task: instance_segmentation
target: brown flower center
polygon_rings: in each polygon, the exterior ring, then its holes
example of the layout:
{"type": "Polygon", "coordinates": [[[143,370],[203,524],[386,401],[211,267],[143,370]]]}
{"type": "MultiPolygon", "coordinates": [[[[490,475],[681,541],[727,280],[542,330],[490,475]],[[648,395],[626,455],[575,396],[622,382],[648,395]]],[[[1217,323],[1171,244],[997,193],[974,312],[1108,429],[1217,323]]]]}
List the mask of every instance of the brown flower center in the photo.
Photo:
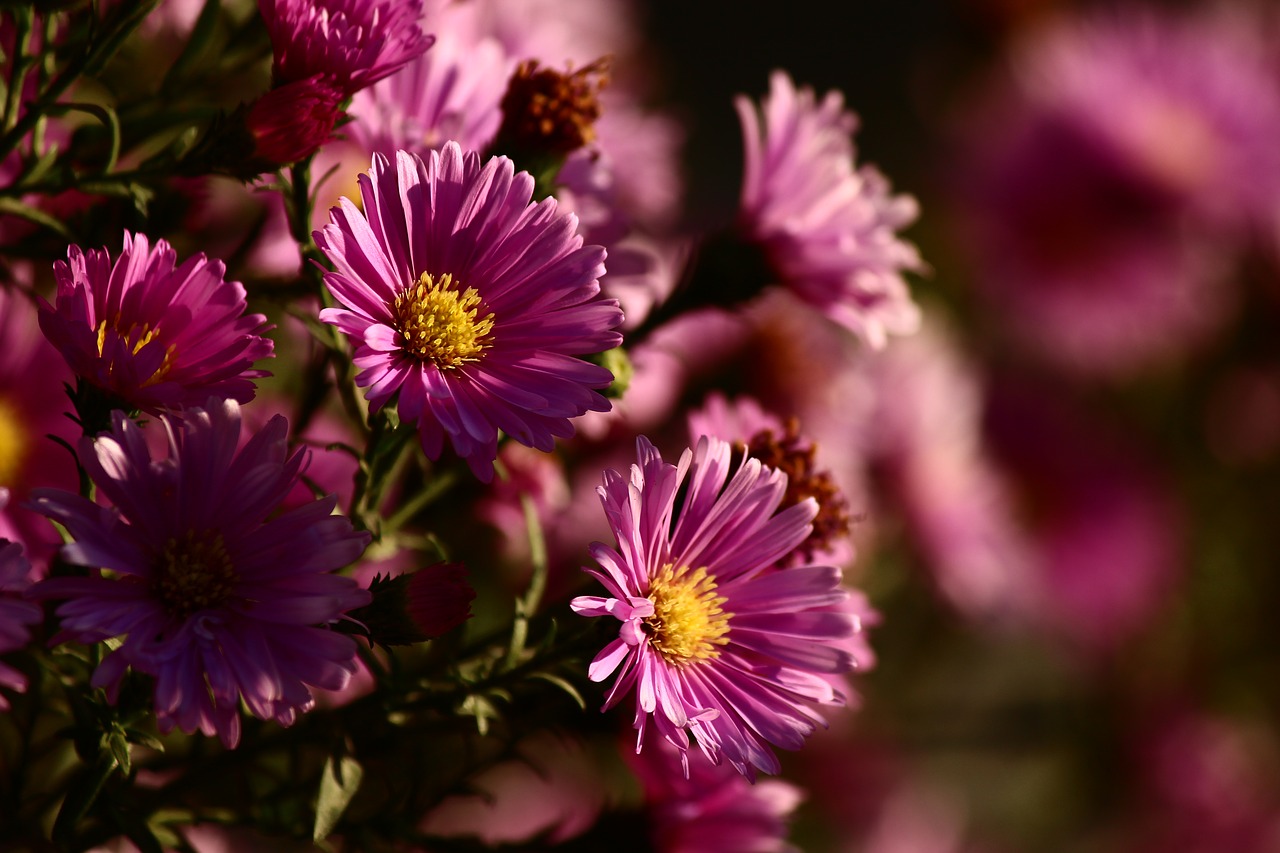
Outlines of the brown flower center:
{"type": "Polygon", "coordinates": [[[465,363],[478,361],[491,342],[494,325],[492,312],[477,319],[483,301],[473,287],[459,293],[451,275],[446,274],[437,279],[425,271],[417,283],[409,287],[396,298],[393,309],[405,352],[425,362],[429,361],[442,370],[455,368],[465,363]]]}
{"type": "Polygon", "coordinates": [[[849,535],[851,520],[847,503],[828,471],[816,470],[814,462],[815,445],[800,438],[798,420],[790,417],[781,436],[768,429],[757,432],[746,445],[748,454],[768,466],[786,473],[788,478],[786,491],[780,509],[793,506],[810,497],[814,498],[819,508],[811,534],[799,547],[806,561],[811,561],[815,555],[835,540],[849,535]]]}
{"type": "Polygon", "coordinates": [[[644,620],[644,629],[651,645],[670,664],[681,668],[695,661],[713,659],[719,656],[718,646],[726,644],[731,614],[724,612],[721,607],[727,599],[716,594],[717,584],[705,567],[691,570],[687,567],[677,568],[669,564],[663,567],[650,581],[648,596],[654,607],[653,615],[644,620]]]}
{"type": "Polygon", "coordinates": [[[549,68],[540,68],[534,59],[522,62],[512,77],[502,101],[503,123],[499,135],[504,150],[551,152],[564,155],[593,142],[595,138],[594,124],[601,112],[598,93],[608,82],[608,58],[604,57],[575,71],[558,72],[549,68]]]}
{"type": "Polygon", "coordinates": [[[215,531],[189,531],[181,536],[169,539],[159,558],[152,581],[152,590],[172,615],[183,619],[201,610],[219,607],[229,599],[238,577],[226,550],[222,535],[215,531]]]}

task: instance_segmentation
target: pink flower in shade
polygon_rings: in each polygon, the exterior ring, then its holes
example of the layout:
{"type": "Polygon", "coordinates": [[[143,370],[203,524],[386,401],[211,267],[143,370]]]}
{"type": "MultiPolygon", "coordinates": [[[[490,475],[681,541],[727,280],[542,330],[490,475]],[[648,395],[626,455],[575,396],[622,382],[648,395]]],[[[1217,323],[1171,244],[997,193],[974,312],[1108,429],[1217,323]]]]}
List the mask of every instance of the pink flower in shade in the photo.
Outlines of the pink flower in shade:
{"type": "Polygon", "coordinates": [[[43,302],[39,324],[46,337],[56,346],[76,374],[132,407],[154,414],[186,406],[199,406],[212,396],[246,402],[256,394],[253,379],[269,374],[250,368],[255,361],[273,355],[273,341],[260,335],[270,328],[262,314],[245,314],[247,296],[241,283],[224,281],[224,263],[198,254],[175,266],[176,254],[164,239],[151,246],[145,236],[125,232],[123,250],[114,264],[106,249],[84,252],[77,246],[68,247],[68,261],[53,264],[57,286],[56,307],[43,302]]]}
{"type": "Polygon", "coordinates": [[[435,37],[423,33],[419,25],[423,7],[417,0],[259,0],[259,8],[270,35],[274,54],[273,73],[277,83],[289,83],[318,76],[339,89],[347,96],[393,73],[431,47],[435,37]]]}
{"type": "Polygon", "coordinates": [[[903,272],[923,267],[915,248],[897,237],[896,231],[915,220],[918,206],[910,196],[892,196],[888,181],[872,167],[855,168],[852,138],[857,118],[845,109],[841,95],[833,90],[819,102],[810,88],[796,89],[787,74],[776,71],[771,77],[771,90],[760,111],[744,96],[735,101],[744,132],[745,167],[738,225],[745,237],[762,248],[774,275],[788,288],[875,347],[883,346],[888,334],[914,333],[919,321],[919,310],[910,297],[903,272]]]}
{"type": "Polygon", "coordinates": [[[206,408],[186,410],[182,423],[166,416],[169,454],[153,461],[142,430],[118,411],[111,432],[79,442],[78,458],[111,508],[56,490],[38,490],[35,503],[37,510],[66,527],[74,541],[63,548],[64,560],[94,569],[88,577],[55,577],[31,587],[34,597],[67,600],[58,607],[62,638],[88,643],[123,637],[123,643],[103,660],[91,682],[115,694],[128,667],[155,677],[155,709],[160,729],[217,734],[229,748],[239,742],[241,701],[254,716],[288,725],[314,704],[309,686],[340,690],[355,671],[353,638],[321,627],[371,599],[353,580],[332,573],[358,558],[370,537],[353,531],[347,518],[333,514],[336,498],[328,497],[291,510],[277,511],[301,474],[306,452],[287,449],[287,420],[276,416],[238,452],[242,416],[236,402],[210,400],[206,408]]]}
{"type": "Polygon", "coordinates": [[[607,400],[594,390],[612,382],[611,372],[577,357],[618,346],[621,314],[616,302],[598,298],[605,250],[584,244],[575,233],[576,217],[558,211],[554,198],[530,205],[534,180],[500,156],[482,165],[479,156],[450,143],[424,159],[398,151],[394,164],[377,154],[370,173],[361,176],[362,208],[347,199],[331,211],[331,222],[314,238],[338,271],[324,275],[327,286],[344,307],[325,309],[319,317],[343,330],[356,346],[357,385],[366,386],[371,408],[379,409],[397,395],[400,420],[418,424],[423,448],[432,459],[440,456],[445,436],[481,480],[491,480],[499,430],[523,444],[550,452],[556,438],[574,434],[570,418],[610,408],[607,400]]]}
{"type": "Polygon", "coordinates": [[[684,754],[664,741],[659,741],[629,762],[644,789],[647,815],[655,849],[664,853],[798,853],[797,848],[787,842],[789,817],[803,799],[802,790],[782,780],[766,780],[753,784],[726,764],[714,765],[696,756],[689,763],[687,778],[680,768],[684,754]]]}
{"type": "Polygon", "coordinates": [[[606,711],[634,687],[636,694],[637,751],[643,749],[650,718],[661,736],[685,754],[690,732],[713,764],[725,759],[752,780],[757,769],[776,774],[780,765],[769,744],[796,750],[823,720],[813,708],[815,704],[843,705],[845,700],[825,676],[850,670],[857,664],[846,645],[859,626],[854,616],[834,611],[847,597],[838,567],[813,565],[768,572],[805,540],[819,508],[812,499],[780,511],[787,477],[748,457],[734,467],[729,443],[705,437],[674,466],[664,462],[656,449],[643,437],[637,440],[639,464],[632,466],[630,479],[610,469],[599,491],[618,549],[596,542],[590,548],[601,569],[586,569],[608,589],[609,597],[581,596],[571,602],[574,611],[587,616],[612,616],[623,622],[618,637],[597,655],[588,672],[594,682],[619,674],[605,701],[606,711]]]}
{"type": "MultiPolygon", "coordinates": [[[[22,545],[0,538],[0,654],[25,647],[30,640],[29,626],[40,622],[43,615],[41,609],[33,603],[16,598],[30,585],[30,567],[22,552],[22,545]]],[[[0,687],[22,692],[27,684],[26,675],[0,661],[0,687]]],[[[0,488],[0,508],[9,500],[7,490],[0,488]]],[[[6,710],[9,706],[4,696],[0,693],[0,710],[6,710]]]]}

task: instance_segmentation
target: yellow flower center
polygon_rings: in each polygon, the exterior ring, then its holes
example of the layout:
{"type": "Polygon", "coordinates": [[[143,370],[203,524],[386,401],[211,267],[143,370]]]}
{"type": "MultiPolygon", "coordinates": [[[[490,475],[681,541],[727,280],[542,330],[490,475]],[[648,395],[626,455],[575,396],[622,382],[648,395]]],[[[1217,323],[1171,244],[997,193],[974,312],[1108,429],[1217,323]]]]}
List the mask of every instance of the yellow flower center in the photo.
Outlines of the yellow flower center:
{"type": "Polygon", "coordinates": [[[681,668],[694,661],[713,659],[719,656],[718,646],[726,644],[731,614],[723,611],[720,607],[727,599],[716,594],[717,584],[705,567],[691,570],[687,567],[676,568],[668,563],[651,579],[648,597],[654,607],[653,615],[644,620],[644,630],[649,636],[650,645],[661,654],[668,663],[681,668]]]}
{"type": "Polygon", "coordinates": [[[437,279],[425,271],[416,283],[397,296],[393,307],[398,330],[402,336],[404,351],[423,361],[430,361],[442,370],[455,368],[465,363],[477,361],[491,344],[490,338],[494,325],[492,312],[477,320],[482,302],[475,288],[469,288],[459,293],[450,274],[446,274],[437,279]]]}
{"type": "Polygon", "coordinates": [[[0,487],[6,487],[15,485],[29,442],[27,431],[23,426],[19,410],[3,398],[0,398],[0,487]]]}
{"type": "Polygon", "coordinates": [[[200,610],[218,607],[230,597],[238,576],[227,553],[221,534],[215,531],[189,531],[181,536],[169,540],[160,556],[152,583],[152,589],[170,613],[180,618],[185,618],[200,610]]]}
{"type": "MultiPolygon", "coordinates": [[[[132,354],[137,354],[142,348],[156,339],[160,333],[158,327],[153,328],[148,324],[134,325],[121,334],[117,324],[113,323],[109,327],[117,332],[129,347],[132,354]]],[[[164,358],[159,368],[143,383],[143,387],[162,381],[171,368],[175,347],[169,346],[166,350],[164,358]]],[[[106,334],[109,325],[107,320],[103,320],[97,327],[97,346],[100,357],[104,354],[106,334]]]]}

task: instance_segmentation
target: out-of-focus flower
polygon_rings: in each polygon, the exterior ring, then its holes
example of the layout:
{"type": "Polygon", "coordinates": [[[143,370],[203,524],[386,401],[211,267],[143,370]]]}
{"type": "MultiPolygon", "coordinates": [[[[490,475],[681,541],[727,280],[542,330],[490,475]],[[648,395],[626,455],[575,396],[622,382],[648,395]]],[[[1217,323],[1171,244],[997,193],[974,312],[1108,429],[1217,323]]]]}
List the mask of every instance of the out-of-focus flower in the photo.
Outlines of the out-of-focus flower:
{"type": "Polygon", "coordinates": [[[57,352],[39,332],[35,302],[18,293],[0,286],[0,341],[4,341],[4,354],[0,361],[0,488],[9,490],[11,498],[8,506],[0,506],[0,537],[21,543],[39,575],[61,539],[45,520],[23,506],[32,488],[42,486],[75,489],[78,480],[71,456],[47,435],[73,441],[77,430],[63,414],[70,405],[63,388],[72,376],[57,352]]]}
{"type": "Polygon", "coordinates": [[[35,508],[66,528],[74,540],[62,549],[65,561],[95,569],[89,576],[51,578],[31,587],[36,598],[67,599],[57,607],[62,637],[88,643],[124,637],[94,673],[92,683],[115,694],[127,667],[155,676],[155,710],[161,731],[216,733],[228,747],[239,742],[241,701],[254,716],[288,725],[314,704],[309,686],[340,690],[355,669],[353,638],[320,626],[369,601],[369,593],[333,571],[357,559],[370,538],[334,511],[333,496],[277,513],[299,476],[306,453],[288,451],[285,418],[275,417],[237,453],[242,418],[236,402],[210,400],[205,409],[186,410],[182,423],[164,417],[170,445],[168,457],[152,461],[141,429],[117,411],[110,434],[80,440],[78,458],[111,508],[62,491],[39,490],[35,508]]]}
{"type": "MultiPolygon", "coordinates": [[[[40,622],[43,616],[41,609],[32,602],[22,600],[17,597],[26,590],[30,583],[30,566],[22,553],[22,545],[0,538],[0,654],[25,647],[30,640],[29,626],[40,622]]],[[[26,690],[26,675],[0,661],[0,686],[20,692],[26,690]]],[[[0,487],[0,509],[8,500],[8,491],[0,487]]],[[[10,707],[4,696],[0,692],[0,711],[10,707]]]]}
{"type": "Polygon", "coordinates": [[[606,698],[605,710],[635,688],[637,748],[642,750],[650,717],[661,736],[685,754],[691,733],[713,763],[726,759],[743,774],[754,779],[755,768],[777,774],[780,765],[769,744],[796,750],[823,720],[812,706],[846,701],[823,676],[848,671],[857,664],[844,644],[859,628],[853,616],[826,610],[846,600],[838,567],[810,566],[767,572],[806,540],[819,507],[810,499],[779,512],[787,477],[748,457],[733,467],[731,446],[719,439],[703,437],[694,450],[686,450],[678,466],[667,463],[644,437],[637,440],[639,462],[628,477],[606,470],[600,496],[618,547],[593,542],[592,555],[602,568],[587,570],[606,587],[609,597],[581,596],[571,601],[574,611],[587,616],[612,616],[622,622],[618,637],[597,655],[588,672],[594,682],[619,674],[606,698]]]}
{"type": "Polygon", "coordinates": [[[318,76],[292,82],[270,90],[249,107],[245,116],[245,127],[254,140],[253,158],[275,166],[297,162],[309,156],[331,139],[336,121],[343,115],[339,106],[343,95],[331,84],[318,76]]]}
{"type": "Polygon", "coordinates": [[[610,407],[597,390],[613,381],[609,371],[578,358],[620,344],[618,303],[598,298],[605,250],[581,244],[574,216],[558,211],[554,198],[530,205],[534,180],[501,157],[482,165],[479,156],[450,143],[424,159],[399,151],[394,164],[376,154],[370,174],[361,177],[363,211],[346,198],[331,213],[331,222],[314,238],[338,270],[324,278],[343,308],[324,309],[321,319],[342,329],[356,345],[357,384],[365,386],[372,408],[380,408],[396,396],[400,419],[418,425],[423,448],[432,459],[440,455],[445,437],[481,480],[491,480],[499,430],[522,444],[550,452],[556,438],[574,434],[569,418],[610,407]]]}
{"type": "Polygon", "coordinates": [[[544,733],[525,740],[517,749],[517,758],[486,769],[467,780],[467,789],[475,793],[449,796],[427,814],[421,828],[427,834],[451,838],[474,837],[491,846],[528,842],[535,838],[548,845],[555,845],[581,834],[595,822],[607,801],[609,792],[594,756],[575,738],[544,733]]]}
{"type": "Polygon", "coordinates": [[[789,818],[804,797],[802,791],[787,781],[770,779],[753,784],[726,764],[715,765],[696,755],[689,762],[687,778],[681,767],[684,754],[664,741],[658,741],[630,762],[643,787],[649,824],[655,849],[661,853],[797,853],[797,849],[787,842],[789,818]]]}
{"type": "Polygon", "coordinates": [[[962,170],[965,241],[974,253],[980,287],[1016,342],[1059,366],[1094,375],[1124,375],[1192,351],[1219,329],[1237,300],[1229,279],[1235,256],[1254,231],[1271,223],[1280,191],[1280,88],[1275,71],[1274,40],[1264,35],[1266,27],[1238,8],[1190,14],[1151,10],[1056,19],[1029,34],[1012,55],[1010,74],[964,115],[969,164],[962,170]]]}
{"type": "Polygon", "coordinates": [[[246,314],[246,293],[241,283],[224,281],[224,263],[198,254],[175,266],[176,254],[164,239],[151,246],[145,236],[125,233],[122,255],[113,263],[106,249],[84,252],[76,245],[68,248],[68,261],[53,264],[58,287],[55,307],[43,302],[39,326],[64,357],[74,373],[130,407],[156,414],[168,409],[202,405],[211,395],[247,403],[256,390],[252,380],[267,374],[250,366],[273,353],[273,342],[261,334],[270,328],[262,314],[246,314]]]}
{"type": "Polygon", "coordinates": [[[273,73],[277,83],[290,83],[319,76],[347,96],[391,74],[431,47],[435,37],[422,33],[419,23],[423,9],[420,0],[259,0],[259,8],[270,35],[274,54],[273,73]]]}
{"type": "Polygon", "coordinates": [[[1140,853],[1172,849],[1201,853],[1229,850],[1240,853],[1268,853],[1280,846],[1280,786],[1280,764],[1274,736],[1262,727],[1220,717],[1209,716],[1184,706],[1145,716],[1133,744],[1138,773],[1133,844],[1119,849],[1140,853]]]}
{"type": "Polygon", "coordinates": [[[1035,584],[1030,549],[1016,521],[1014,496],[989,448],[984,446],[983,413],[986,391],[978,367],[960,351],[959,344],[934,313],[918,334],[860,361],[854,370],[862,384],[860,413],[853,428],[860,455],[878,488],[879,515],[900,514],[911,544],[929,568],[940,594],[961,611],[976,619],[1006,621],[1029,606],[1035,584]]]}
{"type": "Polygon", "coordinates": [[[911,300],[903,273],[923,266],[914,247],[900,239],[896,232],[916,219],[918,206],[910,196],[892,196],[888,181],[871,166],[855,167],[852,135],[858,121],[845,109],[841,93],[832,90],[819,102],[810,88],[796,89],[789,77],[779,70],[770,77],[770,93],[759,110],[747,97],[735,101],[744,132],[745,164],[738,226],[743,237],[763,250],[771,274],[779,282],[875,347],[883,346],[889,334],[910,334],[919,326],[919,310],[911,300]]]}
{"type": "Polygon", "coordinates": [[[1177,498],[1157,467],[1128,437],[1115,433],[1062,395],[1051,395],[1029,383],[1004,380],[993,387],[986,419],[986,441],[1019,507],[1029,557],[1025,572],[1032,588],[1024,605],[1036,624],[1059,634],[1087,653],[1106,655],[1146,626],[1173,590],[1181,572],[1184,523],[1177,498]]]}

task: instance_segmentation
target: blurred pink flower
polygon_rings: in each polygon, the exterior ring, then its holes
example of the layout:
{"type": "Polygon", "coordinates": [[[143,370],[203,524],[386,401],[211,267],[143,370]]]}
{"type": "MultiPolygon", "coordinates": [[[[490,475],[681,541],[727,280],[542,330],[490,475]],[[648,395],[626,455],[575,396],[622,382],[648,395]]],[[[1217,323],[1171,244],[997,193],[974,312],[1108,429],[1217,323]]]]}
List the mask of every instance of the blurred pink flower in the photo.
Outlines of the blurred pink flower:
{"type": "Polygon", "coordinates": [[[803,791],[787,781],[770,779],[752,783],[726,764],[714,765],[699,755],[689,760],[687,777],[682,767],[683,753],[661,739],[629,762],[639,779],[644,791],[647,819],[655,850],[659,853],[798,853],[798,849],[787,842],[790,816],[803,798],[803,791]]]}
{"type": "Polygon", "coordinates": [[[1179,583],[1183,560],[1183,525],[1180,503],[1154,460],[1146,457],[1141,447],[1059,393],[1023,381],[1006,379],[993,386],[986,422],[986,441],[1015,498],[1029,556],[1027,574],[1032,583],[1026,611],[1036,624],[1059,634],[1086,653],[1106,655],[1147,626],[1179,583]]]}
{"type": "Polygon", "coordinates": [[[117,411],[110,434],[81,439],[78,458],[111,508],[54,489],[35,493],[35,508],[68,529],[73,541],[62,549],[65,561],[95,570],[87,576],[50,578],[31,588],[35,597],[60,599],[61,638],[90,643],[124,637],[93,674],[92,683],[114,696],[128,667],[155,676],[155,710],[160,731],[216,733],[229,748],[239,742],[241,701],[254,716],[288,725],[314,704],[309,686],[340,690],[354,670],[355,646],[351,637],[319,627],[368,602],[370,594],[334,571],[356,560],[370,539],[367,533],[353,531],[347,518],[333,514],[333,496],[276,514],[300,475],[306,453],[287,450],[287,421],[276,417],[237,452],[242,419],[236,402],[210,400],[206,408],[186,410],[182,423],[163,418],[170,442],[168,457],[153,460],[141,429],[117,411]]]}
{"type": "Polygon", "coordinates": [[[340,108],[341,92],[318,76],[291,82],[270,90],[251,104],[245,116],[245,127],[254,140],[253,157],[275,166],[293,163],[305,159],[332,138],[335,124],[343,115],[340,108]]]}
{"type": "Polygon", "coordinates": [[[915,248],[899,238],[896,232],[916,219],[918,206],[910,196],[892,196],[888,181],[872,167],[855,168],[852,138],[858,120],[845,109],[841,93],[832,90],[819,102],[810,88],[796,89],[790,78],[780,70],[770,77],[770,92],[759,109],[745,96],[735,101],[744,134],[745,162],[738,227],[747,239],[761,246],[777,281],[876,348],[883,346],[889,334],[912,334],[919,323],[919,310],[912,301],[902,273],[923,267],[915,248]]]}
{"type": "Polygon", "coordinates": [[[35,302],[19,291],[0,286],[0,341],[4,341],[4,354],[0,361],[0,488],[10,491],[9,505],[0,507],[0,537],[23,544],[35,574],[41,574],[62,538],[42,517],[24,507],[32,488],[43,486],[76,489],[78,478],[71,455],[47,436],[73,441],[78,434],[73,423],[63,414],[72,408],[64,387],[73,377],[53,346],[40,334],[35,302]]]}
{"type": "Polygon", "coordinates": [[[68,248],[68,261],[53,264],[58,286],[56,307],[42,301],[39,325],[76,374],[129,406],[154,414],[170,409],[203,404],[211,395],[247,403],[255,394],[254,379],[268,374],[250,366],[273,353],[273,341],[260,335],[270,328],[262,314],[246,314],[245,290],[240,283],[224,281],[224,263],[198,254],[176,266],[176,254],[166,241],[160,240],[152,247],[144,235],[125,232],[123,250],[114,263],[106,249],[84,252],[75,245],[68,248]]]}
{"type": "Polygon", "coordinates": [[[1276,216],[1280,184],[1280,86],[1269,28],[1238,7],[1193,13],[1101,10],[1088,16],[1058,18],[1030,33],[1011,55],[1009,75],[992,86],[984,102],[964,111],[969,164],[964,168],[962,237],[974,253],[979,285],[1012,340],[1055,364],[1092,375],[1125,375],[1175,358],[1203,344],[1221,327],[1238,299],[1229,277],[1240,247],[1276,216]]]}
{"type": "Polygon", "coordinates": [[[634,688],[636,696],[637,751],[643,749],[649,720],[668,742],[686,754],[691,733],[706,756],[717,765],[724,758],[746,777],[754,778],[756,768],[774,774],[781,768],[770,744],[796,750],[823,720],[813,705],[844,705],[844,698],[823,675],[847,672],[857,664],[844,646],[860,628],[853,616],[833,611],[845,598],[839,568],[815,565],[767,572],[803,542],[818,508],[812,499],[780,511],[787,477],[748,457],[734,467],[729,444],[706,436],[675,465],[668,464],[644,437],[637,441],[638,462],[628,477],[609,469],[599,492],[618,550],[597,541],[590,550],[601,568],[586,570],[606,587],[609,597],[579,596],[571,602],[574,611],[585,616],[611,616],[622,622],[618,636],[592,661],[588,677],[599,682],[618,672],[604,705],[606,711],[634,688]]]}
{"type": "Polygon", "coordinates": [[[581,834],[595,822],[610,796],[597,763],[579,740],[545,733],[526,739],[517,749],[518,757],[478,773],[466,782],[471,794],[449,796],[428,813],[420,829],[427,834],[451,838],[473,837],[490,846],[528,842],[535,838],[552,846],[581,834]]]}
{"type": "Polygon", "coordinates": [[[613,381],[609,371],[577,357],[615,347],[622,338],[614,329],[622,319],[617,303],[597,298],[605,251],[597,246],[584,246],[573,216],[559,212],[553,198],[530,204],[534,181],[505,158],[493,158],[482,166],[479,156],[450,143],[424,160],[401,150],[394,164],[376,154],[370,174],[362,177],[363,211],[345,197],[315,241],[338,269],[324,279],[342,307],[322,310],[321,319],[340,328],[356,343],[357,384],[364,386],[375,411],[395,397],[401,420],[417,424],[426,455],[438,459],[446,436],[459,456],[486,482],[492,478],[499,430],[522,444],[550,452],[556,438],[574,434],[570,418],[608,409],[610,403],[595,391],[613,381]]]}

